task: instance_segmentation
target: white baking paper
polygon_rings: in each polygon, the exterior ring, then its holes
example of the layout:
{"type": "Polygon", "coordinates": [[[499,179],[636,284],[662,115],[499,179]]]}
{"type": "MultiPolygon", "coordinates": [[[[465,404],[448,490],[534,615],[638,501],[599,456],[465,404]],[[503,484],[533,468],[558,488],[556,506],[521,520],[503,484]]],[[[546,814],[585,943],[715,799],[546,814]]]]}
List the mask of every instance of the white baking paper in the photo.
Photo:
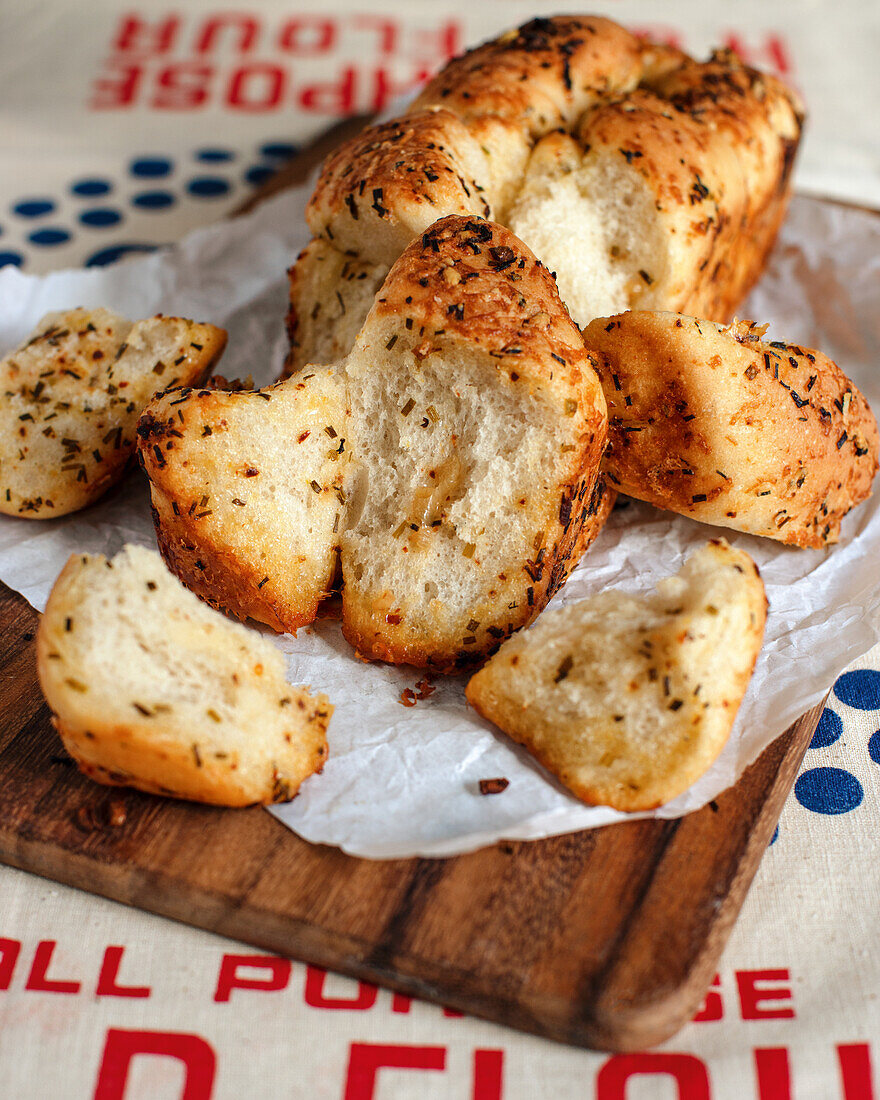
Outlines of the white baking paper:
{"type": "MultiPolygon", "coordinates": [[[[437,679],[434,694],[408,709],[400,703],[401,692],[423,677],[415,669],[366,664],[356,659],[334,622],[324,621],[276,641],[288,657],[290,680],[327,693],[336,708],[329,730],[330,756],[322,774],[308,780],[296,800],[270,811],[304,838],[366,857],[444,856],[468,851],[502,838],[533,839],[621,820],[626,815],[581,805],[526,755],[466,706],[463,677],[437,679]],[[507,777],[508,789],[496,796],[480,796],[479,779],[507,777]]],[[[27,277],[11,267],[0,270],[0,347],[12,348],[49,309],[104,305],[135,318],[163,310],[227,327],[231,341],[220,371],[228,377],[250,374],[263,385],[276,377],[284,352],[285,269],[306,240],[303,213],[308,186],[270,201],[247,217],[191,234],[179,247],[109,268],[27,277]]],[[[732,543],[750,553],[761,567],[770,603],[765,644],[729,743],[710,773],[655,815],[674,818],[700,807],[734,782],[745,766],[810,705],[821,699],[840,671],[880,639],[880,494],[845,519],[841,541],[828,551],[796,550],[735,532],[724,532],[732,543]]],[[[802,197],[796,198],[767,272],[742,315],[772,324],[769,336],[820,348],[837,361],[880,410],[880,218],[802,197]]],[[[52,583],[71,552],[115,553],[126,540],[155,546],[143,475],[134,473],[104,501],[73,517],[41,522],[0,517],[0,578],[42,610],[52,583]]],[[[563,603],[615,585],[640,593],[680,568],[684,558],[719,530],[633,502],[618,510],[554,603],[563,603]]]]}

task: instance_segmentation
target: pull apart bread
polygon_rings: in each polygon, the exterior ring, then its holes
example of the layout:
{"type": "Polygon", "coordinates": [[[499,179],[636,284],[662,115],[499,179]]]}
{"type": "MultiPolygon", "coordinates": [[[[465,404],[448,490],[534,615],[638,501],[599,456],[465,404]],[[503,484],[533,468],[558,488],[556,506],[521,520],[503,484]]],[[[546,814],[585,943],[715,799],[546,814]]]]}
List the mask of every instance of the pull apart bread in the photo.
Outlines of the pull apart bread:
{"type": "Polygon", "coordinates": [[[631,308],[676,310],[727,322],[760,274],[787,206],[791,170],[804,118],[795,94],[774,78],[746,66],[727,50],[700,64],[679,51],[643,41],[604,17],[573,16],[537,19],[450,62],[398,119],[365,130],[328,158],[306,212],[314,238],[291,271],[290,372],[310,362],[335,362],[348,352],[389,269],[409,242],[445,214],[476,216],[508,225],[557,276],[560,293],[578,324],[631,308]]]}
{"type": "Polygon", "coordinates": [[[766,328],[744,320],[725,327],[707,321],[668,313],[635,311],[594,321],[583,331],[587,346],[601,355],[600,371],[609,411],[609,443],[603,464],[612,486],[631,496],[701,521],[767,537],[793,546],[819,548],[837,541],[843,516],[869,495],[878,464],[878,428],[865,398],[834,362],[813,349],[763,339],[766,328]]]}
{"type": "Polygon", "coordinates": [[[198,384],[207,379],[225,347],[227,333],[211,325],[162,316],[132,323],[104,309],[79,309],[46,315],[28,341],[0,362],[0,513],[35,519],[59,517],[91,504],[120,479],[135,448],[137,419],[153,394],[169,386],[198,384]]]}
{"type": "Polygon", "coordinates": [[[156,553],[129,545],[111,560],[89,555],[72,555],[54,586],[37,634],[37,657],[40,682],[64,745],[84,774],[100,782],[219,805],[234,806],[285,801],[293,797],[303,780],[323,766],[327,751],[325,732],[333,710],[324,694],[314,698],[286,683],[284,658],[272,643],[202,604],[169,573],[156,553]]]}
{"type": "Polygon", "coordinates": [[[718,539],[692,555],[678,575],[662,580],[647,598],[635,598],[615,589],[547,613],[531,628],[511,638],[469,682],[465,695],[478,711],[520,743],[582,801],[627,811],[650,810],[679,795],[707,770],[726,743],[761,647],[766,617],[766,597],[758,569],[748,556],[718,539]]]}
{"type": "Polygon", "coordinates": [[[171,569],[199,596],[241,618],[252,617],[280,631],[292,631],[314,619],[319,604],[341,580],[343,633],[365,657],[450,670],[479,661],[513,631],[532,620],[567,576],[608,514],[613,499],[596,476],[606,436],[606,406],[593,361],[558,296],[552,276],[508,230],[483,220],[453,216],[442,220],[416,239],[393,266],[348,357],[333,366],[310,366],[294,378],[257,392],[176,391],[159,398],[145,412],[138,427],[141,459],[149,476],[160,548],[171,569]]]}

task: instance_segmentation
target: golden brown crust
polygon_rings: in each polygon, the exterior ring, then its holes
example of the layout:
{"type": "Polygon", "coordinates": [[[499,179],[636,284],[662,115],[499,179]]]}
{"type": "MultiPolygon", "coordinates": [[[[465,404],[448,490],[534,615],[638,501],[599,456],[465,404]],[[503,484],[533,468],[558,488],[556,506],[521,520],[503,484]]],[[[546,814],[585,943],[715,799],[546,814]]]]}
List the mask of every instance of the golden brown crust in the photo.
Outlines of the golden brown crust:
{"type": "MultiPolygon", "coordinates": [[[[86,730],[53,717],[52,722],[66,749],[84,775],[102,785],[129,787],[149,793],[230,808],[239,808],[290,801],[297,793],[301,784],[287,778],[281,781],[231,772],[228,765],[206,758],[196,768],[190,744],[182,745],[173,738],[157,742],[154,728],[143,724],[106,724],[93,720],[86,730]]],[[[326,730],[332,710],[325,694],[311,700],[315,707],[308,717],[321,740],[304,760],[308,775],[321,773],[327,755],[326,730]]]]}
{"type": "MultiPolygon", "coordinates": [[[[790,173],[804,116],[799,100],[779,80],[743,65],[731,51],[719,51],[703,65],[678,52],[641,41],[608,19],[585,16],[536,20],[449,63],[403,116],[355,137],[327,160],[306,213],[312,233],[359,260],[392,264],[407,242],[444,214],[473,214],[504,223],[522,187],[527,162],[534,147],[565,131],[576,135],[585,166],[622,155],[647,184],[669,252],[668,267],[644,302],[646,308],[672,309],[727,321],[760,273],[783,217],[790,190],[790,173]]],[[[294,349],[292,370],[304,362],[294,349]]]]}
{"type": "Polygon", "coordinates": [[[611,20],[596,16],[563,16],[552,18],[537,18],[452,60],[424,89],[414,104],[414,110],[443,107],[469,123],[492,116],[526,130],[534,138],[560,127],[568,127],[600,98],[625,93],[637,85],[647,64],[653,67],[667,50],[645,43],[611,20]]]}
{"type": "Polygon", "coordinates": [[[745,552],[734,550],[722,540],[714,540],[690,559],[678,576],[661,582],[655,595],[639,600],[612,589],[544,616],[531,629],[511,639],[467,685],[466,696],[478,712],[520,743],[583,802],[628,812],[651,810],[683,793],[712,764],[727,741],[762,644],[768,604],[757,568],[745,552]]]}
{"type": "Polygon", "coordinates": [[[866,400],[835,363],[816,350],[762,339],[763,330],[744,321],[722,330],[709,322],[670,314],[633,311],[613,318],[596,319],[584,331],[585,343],[605,357],[600,369],[609,409],[609,444],[603,465],[610,480],[622,492],[695,519],[769,537],[790,545],[818,548],[837,541],[842,516],[869,495],[877,466],[878,428],[866,400]]]}
{"type": "Polygon", "coordinates": [[[325,695],[314,696],[285,682],[283,657],[267,640],[207,610],[167,573],[157,554],[129,545],[110,562],[101,556],[72,555],[54,584],[36,636],[37,666],[41,687],[54,714],[53,724],[82,772],[98,782],[217,805],[236,806],[284,801],[293,797],[304,779],[322,768],[327,752],[326,731],[333,709],[325,695]]]}
{"type": "Polygon", "coordinates": [[[541,610],[599,530],[612,501],[595,483],[606,434],[606,407],[593,359],[559,299],[552,276],[508,230],[480,219],[450,216],[411,243],[388,276],[352,352],[338,367],[317,367],[258,394],[179,393],[153,403],[140,424],[142,461],[150,477],[160,546],[167,562],[193,591],[217,606],[288,631],[313,619],[319,600],[332,586],[337,549],[341,550],[344,634],[363,654],[380,659],[448,669],[478,660],[541,610]],[[316,521],[304,564],[297,559],[304,536],[290,528],[284,508],[270,508],[267,529],[243,507],[226,508],[243,461],[258,439],[266,455],[258,465],[268,482],[301,481],[314,508],[333,506],[324,526],[316,521]],[[416,483],[397,486],[391,497],[407,515],[370,519],[365,531],[358,529],[363,503],[349,516],[345,502],[356,497],[362,470],[372,493],[388,468],[396,469],[393,447],[424,418],[424,425],[399,453],[437,468],[414,468],[416,483]],[[546,464],[518,466],[515,453],[494,466],[496,452],[481,448],[481,400],[548,457],[546,464]],[[383,590],[369,591],[352,565],[355,543],[399,570],[401,610],[384,605],[383,590]],[[449,554],[449,567],[474,595],[464,605],[456,594],[428,613],[422,570],[432,554],[449,554]],[[414,375],[433,388],[425,403],[438,423],[435,436],[429,413],[406,419],[414,402],[402,412],[414,375]],[[494,507],[468,504],[468,461],[479,465],[494,507]],[[323,424],[333,424],[333,442],[344,441],[344,453],[328,457],[323,424]],[[311,429],[310,440],[300,448],[292,424],[311,429]],[[426,482],[433,510],[430,523],[420,493],[426,482]],[[323,446],[300,461],[317,437],[323,446]],[[372,539],[386,540],[387,547],[377,551],[372,539]],[[314,422],[303,419],[311,401],[314,422]]]}
{"type": "MultiPolygon", "coordinates": [[[[383,345],[387,331],[416,341],[412,354],[424,362],[464,346],[469,356],[487,354],[484,383],[487,402],[495,399],[495,392],[522,403],[536,399],[549,405],[558,428],[560,449],[552,476],[521,486],[522,500],[513,504],[521,508],[536,541],[523,550],[525,559],[484,580],[482,598],[473,602],[462,622],[445,621],[439,611],[431,633],[409,620],[404,607],[399,614],[356,592],[349,578],[343,591],[343,633],[364,657],[452,671],[479,662],[506,637],[533,619],[558,589],[600,527],[602,492],[592,495],[605,440],[606,409],[594,362],[558,296],[552,275],[508,229],[482,220],[451,216],[440,221],[410,245],[392,269],[377,298],[359,340],[383,345]]],[[[463,567],[482,568],[486,551],[478,539],[463,567]]],[[[416,540],[442,539],[441,530],[421,529],[416,540]]],[[[348,575],[346,539],[342,543],[342,576],[348,575]]]]}
{"type": "Polygon", "coordinates": [[[132,324],[104,310],[78,309],[48,316],[44,329],[0,363],[0,387],[5,399],[0,411],[0,513],[31,519],[50,519],[77,511],[95,502],[122,477],[135,448],[136,418],[156,390],[167,386],[200,384],[211,374],[226,345],[226,332],[220,328],[179,318],[159,316],[132,324]]]}
{"type": "Polygon", "coordinates": [[[595,367],[579,332],[559,298],[554,277],[506,227],[475,218],[449,216],[437,222],[408,247],[395,264],[374,303],[368,324],[402,316],[411,320],[408,331],[418,331],[422,341],[416,355],[427,356],[433,348],[457,340],[486,351],[497,360],[499,374],[519,374],[560,393],[572,387],[584,390],[585,404],[577,415],[595,419],[584,423],[585,430],[597,430],[602,413],[593,408],[598,392],[595,367]]]}
{"type": "Polygon", "coordinates": [[[288,586],[267,574],[253,562],[243,558],[221,538],[212,537],[199,522],[187,515],[188,509],[179,514],[174,511],[176,500],[164,493],[156,482],[151,481],[152,512],[160,553],[171,571],[193,592],[210,605],[242,621],[253,619],[280,633],[296,633],[298,628],[314,620],[320,600],[313,589],[302,591],[299,599],[292,598],[288,586]]]}
{"type": "Polygon", "coordinates": [[[781,81],[742,64],[731,51],[719,51],[705,64],[686,59],[681,65],[624,100],[603,106],[583,119],[578,137],[591,156],[620,154],[645,179],[658,202],[670,248],[670,272],[648,274],[661,283],[646,295],[652,307],[726,322],[759,277],[788,205],[791,170],[804,118],[799,103],[781,81]]]}
{"type": "Polygon", "coordinates": [[[337,453],[344,431],[344,399],[332,376],[326,375],[309,387],[310,378],[255,392],[177,390],[153,400],[138,422],[139,458],[151,482],[153,516],[160,550],[171,571],[205,601],[241,619],[253,618],[280,632],[293,632],[314,619],[319,604],[330,592],[336,568],[336,534],[343,509],[342,485],[349,453],[337,453]]]}

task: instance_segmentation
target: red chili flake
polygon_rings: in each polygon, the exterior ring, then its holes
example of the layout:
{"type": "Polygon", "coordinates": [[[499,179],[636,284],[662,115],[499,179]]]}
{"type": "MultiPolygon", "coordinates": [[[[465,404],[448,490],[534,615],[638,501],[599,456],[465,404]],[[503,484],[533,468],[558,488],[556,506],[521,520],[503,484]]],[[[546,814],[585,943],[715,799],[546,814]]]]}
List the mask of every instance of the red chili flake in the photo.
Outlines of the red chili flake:
{"type": "Polygon", "coordinates": [[[479,790],[481,795],[493,795],[502,793],[509,785],[509,779],[502,777],[483,779],[479,780],[479,790]]]}
{"type": "Polygon", "coordinates": [[[427,698],[435,692],[436,688],[426,679],[422,679],[415,684],[416,692],[415,698],[418,700],[422,700],[427,698]]]}
{"type": "Polygon", "coordinates": [[[414,691],[409,688],[405,688],[401,693],[399,701],[404,707],[412,707],[416,705],[417,699],[414,691]]]}

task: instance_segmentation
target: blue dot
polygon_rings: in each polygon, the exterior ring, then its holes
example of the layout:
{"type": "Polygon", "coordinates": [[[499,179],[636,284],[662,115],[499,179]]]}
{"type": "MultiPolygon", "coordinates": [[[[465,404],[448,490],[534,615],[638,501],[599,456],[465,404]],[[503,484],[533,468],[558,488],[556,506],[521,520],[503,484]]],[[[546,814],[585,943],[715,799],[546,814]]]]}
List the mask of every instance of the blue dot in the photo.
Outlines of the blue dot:
{"type": "Polygon", "coordinates": [[[871,737],[868,744],[868,749],[871,760],[880,765],[880,731],[876,731],[871,737]]]}
{"type": "Polygon", "coordinates": [[[108,264],[113,263],[127,255],[135,253],[148,253],[156,250],[157,245],[141,243],[129,243],[127,244],[120,244],[97,251],[87,258],[85,262],[86,267],[104,266],[108,264]]]}
{"type": "Polygon", "coordinates": [[[214,198],[226,195],[230,190],[230,183],[224,179],[212,177],[201,177],[191,180],[187,185],[187,191],[193,196],[199,198],[214,198]]]}
{"type": "Polygon", "coordinates": [[[89,197],[102,196],[108,194],[112,190],[112,186],[110,182],[102,179],[86,179],[75,182],[71,185],[70,189],[73,194],[82,197],[89,197]]]}
{"type": "Polygon", "coordinates": [[[17,252],[11,251],[0,251],[0,267],[9,265],[19,267],[23,264],[23,256],[17,252]]]}
{"type": "Polygon", "coordinates": [[[163,178],[170,174],[174,165],[170,159],[162,157],[141,157],[131,162],[129,170],[132,175],[138,178],[150,179],[163,178]]]}
{"type": "Polygon", "coordinates": [[[58,245],[70,240],[71,235],[67,230],[56,228],[46,228],[30,234],[28,239],[32,243],[39,246],[53,246],[58,245]]]}
{"type": "Polygon", "coordinates": [[[834,693],[840,701],[851,707],[862,710],[873,710],[880,709],[880,672],[869,669],[862,669],[844,673],[837,681],[834,687],[834,693]]]}
{"type": "Polygon", "coordinates": [[[795,794],[798,801],[807,809],[817,813],[832,815],[849,812],[859,805],[863,798],[863,789],[857,778],[849,772],[842,769],[830,767],[820,767],[805,771],[798,779],[795,785],[795,794]]]}
{"type": "Polygon", "coordinates": [[[196,151],[195,158],[200,161],[207,163],[220,163],[232,161],[235,157],[235,153],[229,149],[211,148],[207,148],[196,151]]]}
{"type": "Polygon", "coordinates": [[[821,715],[809,747],[813,749],[829,746],[839,739],[843,730],[842,720],[837,713],[826,707],[821,715]]]}
{"type": "Polygon", "coordinates": [[[270,142],[261,146],[259,151],[263,156],[284,159],[292,158],[298,151],[298,147],[293,144],[285,142],[270,142]]]}
{"type": "Polygon", "coordinates": [[[13,212],[19,216],[27,218],[33,218],[40,217],[55,210],[55,204],[52,200],[46,199],[33,199],[31,200],[24,200],[18,203],[13,206],[13,212]]]}
{"type": "Polygon", "coordinates": [[[136,206],[142,209],[153,210],[165,209],[173,205],[175,201],[175,197],[172,193],[165,191],[150,191],[148,192],[142,192],[134,196],[131,201],[136,206]]]}
{"type": "Polygon", "coordinates": [[[93,227],[106,227],[118,224],[122,220],[122,216],[117,210],[106,208],[85,211],[80,214],[80,221],[84,224],[93,227]]]}
{"type": "Polygon", "coordinates": [[[773,834],[769,843],[772,845],[776,842],[779,836],[780,829],[778,823],[773,834]]]}
{"type": "Polygon", "coordinates": [[[264,183],[274,174],[275,170],[267,166],[254,166],[246,171],[245,176],[246,181],[254,186],[258,186],[264,183]]]}

